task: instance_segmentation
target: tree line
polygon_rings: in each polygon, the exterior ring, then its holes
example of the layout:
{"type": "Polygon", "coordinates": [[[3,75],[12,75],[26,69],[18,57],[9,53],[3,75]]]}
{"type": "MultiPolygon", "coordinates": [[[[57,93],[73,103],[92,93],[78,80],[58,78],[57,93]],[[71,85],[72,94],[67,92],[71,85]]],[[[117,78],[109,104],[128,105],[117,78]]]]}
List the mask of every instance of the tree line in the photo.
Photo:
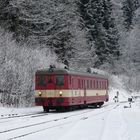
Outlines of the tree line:
{"type": "Polygon", "coordinates": [[[1,32],[0,39],[2,43],[0,46],[1,57],[0,55],[1,68],[0,69],[2,78],[0,88],[1,91],[7,91],[7,94],[10,101],[6,102],[11,102],[17,93],[21,98],[21,95],[25,95],[21,101],[29,100],[27,104],[29,104],[33,97],[32,95],[33,91],[33,79],[35,70],[41,67],[47,67],[51,62],[66,65],[74,69],[88,67],[92,67],[102,69],[114,74],[123,75],[124,83],[129,90],[139,90],[138,85],[140,81],[137,76],[140,71],[139,65],[140,55],[139,36],[140,26],[139,16],[140,4],[139,0],[120,0],[118,1],[104,0],[44,0],[40,1],[36,0],[0,0],[0,28],[1,32]]]}

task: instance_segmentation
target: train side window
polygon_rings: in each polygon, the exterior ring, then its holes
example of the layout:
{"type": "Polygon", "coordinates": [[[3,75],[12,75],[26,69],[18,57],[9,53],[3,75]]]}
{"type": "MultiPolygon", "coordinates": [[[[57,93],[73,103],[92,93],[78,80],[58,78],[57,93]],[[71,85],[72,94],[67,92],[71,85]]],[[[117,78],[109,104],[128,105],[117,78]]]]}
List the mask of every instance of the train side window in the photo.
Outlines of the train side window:
{"type": "Polygon", "coordinates": [[[72,86],[74,89],[74,79],[72,77],[72,86]]]}
{"type": "Polygon", "coordinates": [[[71,75],[69,78],[69,82],[71,85],[71,75]]]}
{"type": "Polygon", "coordinates": [[[78,78],[78,88],[80,88],[80,80],[78,78]]]}
{"type": "Polygon", "coordinates": [[[98,81],[96,81],[96,89],[98,89],[98,81]]]}
{"type": "Polygon", "coordinates": [[[101,82],[101,90],[102,88],[102,80],[101,82]]]}
{"type": "Polygon", "coordinates": [[[87,88],[89,88],[89,80],[87,80],[87,88]]]}
{"type": "Polygon", "coordinates": [[[93,88],[95,88],[95,81],[93,79],[93,88]]]}
{"type": "Polygon", "coordinates": [[[82,80],[82,88],[84,88],[84,80],[82,80]]]}
{"type": "Polygon", "coordinates": [[[82,80],[80,78],[80,85],[82,89],[82,80]]]}
{"type": "Polygon", "coordinates": [[[101,80],[101,89],[103,89],[103,82],[101,80]]]}
{"type": "Polygon", "coordinates": [[[78,88],[81,88],[80,81],[80,79],[78,79],[78,88]]]}
{"type": "Polygon", "coordinates": [[[95,89],[97,89],[97,81],[95,81],[95,89]]]}
{"type": "Polygon", "coordinates": [[[76,77],[74,81],[76,82],[74,82],[75,88],[76,90],[78,87],[78,79],[76,77]]]}
{"type": "Polygon", "coordinates": [[[92,88],[92,80],[90,80],[90,88],[92,88]]]}
{"type": "Polygon", "coordinates": [[[105,89],[105,81],[103,81],[103,89],[105,89]]]}
{"type": "Polygon", "coordinates": [[[86,85],[85,84],[85,79],[84,82],[84,89],[86,85]]]}
{"type": "Polygon", "coordinates": [[[105,90],[106,88],[106,80],[105,82],[105,90]]]}
{"type": "Polygon", "coordinates": [[[106,90],[107,88],[107,80],[106,82],[106,90]]]}
{"type": "Polygon", "coordinates": [[[99,82],[95,81],[95,86],[97,90],[98,87],[98,83],[99,82]]]}

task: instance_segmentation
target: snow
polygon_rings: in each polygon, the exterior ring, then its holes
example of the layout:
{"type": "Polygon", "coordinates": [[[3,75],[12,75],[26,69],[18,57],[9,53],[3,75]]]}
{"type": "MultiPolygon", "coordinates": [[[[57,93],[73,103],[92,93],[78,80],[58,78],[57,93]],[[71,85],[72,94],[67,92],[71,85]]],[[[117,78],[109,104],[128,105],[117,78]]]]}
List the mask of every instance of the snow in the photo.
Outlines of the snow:
{"type": "Polygon", "coordinates": [[[112,86],[109,90],[109,94],[110,98],[109,102],[105,103],[102,108],[97,109],[90,107],[86,109],[67,112],[57,112],[53,111],[44,114],[42,107],[20,108],[8,108],[0,107],[0,140],[10,140],[14,139],[27,140],[39,140],[37,139],[44,140],[82,140],[140,140],[140,134],[139,132],[140,128],[140,100],[136,99],[132,104],[130,109],[129,105],[128,100],[129,95],[127,93],[123,88],[120,83],[122,81],[117,80],[118,84],[120,88],[116,86],[112,86]],[[114,102],[113,98],[116,94],[119,90],[119,102],[114,102]]]}

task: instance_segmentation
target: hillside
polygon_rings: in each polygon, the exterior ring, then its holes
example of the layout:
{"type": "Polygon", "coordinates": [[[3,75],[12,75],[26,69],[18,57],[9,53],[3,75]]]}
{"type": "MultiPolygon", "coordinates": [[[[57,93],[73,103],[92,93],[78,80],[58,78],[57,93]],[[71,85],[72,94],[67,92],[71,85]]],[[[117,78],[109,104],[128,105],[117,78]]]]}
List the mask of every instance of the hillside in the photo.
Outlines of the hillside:
{"type": "Polygon", "coordinates": [[[2,103],[7,106],[15,106],[19,105],[28,106],[32,105],[34,98],[33,96],[34,92],[34,74],[37,69],[48,67],[51,64],[61,67],[67,66],[72,69],[84,69],[88,67],[96,68],[121,77],[122,83],[129,94],[140,91],[140,11],[140,0],[63,0],[44,0],[40,1],[36,0],[0,0],[0,65],[1,63],[0,72],[0,90],[2,103]]]}

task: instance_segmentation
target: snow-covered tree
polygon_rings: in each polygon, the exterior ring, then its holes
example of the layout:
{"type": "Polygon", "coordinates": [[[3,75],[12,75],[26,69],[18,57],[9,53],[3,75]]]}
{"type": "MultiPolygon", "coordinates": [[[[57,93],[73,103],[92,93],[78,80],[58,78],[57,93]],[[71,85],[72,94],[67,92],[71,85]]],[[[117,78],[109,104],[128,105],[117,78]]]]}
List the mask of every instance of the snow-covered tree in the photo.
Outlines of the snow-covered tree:
{"type": "Polygon", "coordinates": [[[129,30],[132,28],[133,22],[133,18],[136,10],[140,5],[140,4],[139,0],[124,0],[122,4],[123,4],[122,7],[124,20],[124,24],[126,29],[129,30]]]}
{"type": "Polygon", "coordinates": [[[63,62],[65,62],[69,63],[71,58],[74,59],[75,56],[77,56],[76,49],[81,47],[81,45],[86,48],[86,41],[85,42],[84,44],[79,44],[80,40],[86,40],[85,36],[84,34],[86,34],[83,29],[80,28],[79,21],[79,15],[77,9],[77,0],[44,0],[40,1],[36,0],[11,0],[10,3],[11,11],[12,15],[15,15],[16,19],[16,21],[14,21],[14,25],[16,25],[16,28],[14,33],[18,42],[22,43],[26,42],[31,44],[33,44],[29,46],[38,46],[38,48],[45,47],[49,48],[57,54],[59,59],[63,62]],[[39,45],[34,45],[37,44],[39,45]]]}
{"type": "Polygon", "coordinates": [[[0,90],[1,98],[0,100],[3,105],[7,105],[20,106],[18,105],[27,106],[32,105],[34,101],[34,81],[35,71],[40,68],[47,68],[51,63],[55,64],[56,63],[56,59],[55,55],[52,55],[49,50],[32,50],[30,47],[26,46],[19,46],[17,45],[15,40],[13,40],[12,34],[8,33],[7,34],[4,30],[0,29],[0,65],[1,63],[0,72],[0,90]],[[46,55],[46,51],[48,52],[46,55]]]}
{"type": "Polygon", "coordinates": [[[101,67],[102,65],[106,65],[108,62],[108,64],[111,70],[113,66],[114,67],[113,61],[117,60],[119,57],[120,51],[118,39],[119,41],[119,37],[118,32],[115,22],[115,21],[112,15],[112,4],[110,0],[90,0],[83,1],[85,0],[80,0],[79,3],[79,7],[82,19],[81,22],[83,22],[83,28],[86,28],[88,32],[88,38],[89,42],[93,42],[90,44],[95,44],[94,47],[96,48],[92,49],[95,51],[96,57],[97,58],[95,63],[93,65],[96,67],[101,67]]]}
{"type": "Polygon", "coordinates": [[[138,8],[135,12],[135,16],[133,18],[133,27],[128,33],[126,32],[125,38],[123,37],[125,43],[123,43],[122,48],[122,55],[121,62],[119,66],[119,68],[123,70],[123,74],[126,75],[124,82],[129,91],[133,91],[133,90],[137,91],[140,90],[139,86],[140,82],[140,76],[139,78],[140,72],[140,39],[140,21],[139,19],[140,15],[140,8],[138,8]]]}

